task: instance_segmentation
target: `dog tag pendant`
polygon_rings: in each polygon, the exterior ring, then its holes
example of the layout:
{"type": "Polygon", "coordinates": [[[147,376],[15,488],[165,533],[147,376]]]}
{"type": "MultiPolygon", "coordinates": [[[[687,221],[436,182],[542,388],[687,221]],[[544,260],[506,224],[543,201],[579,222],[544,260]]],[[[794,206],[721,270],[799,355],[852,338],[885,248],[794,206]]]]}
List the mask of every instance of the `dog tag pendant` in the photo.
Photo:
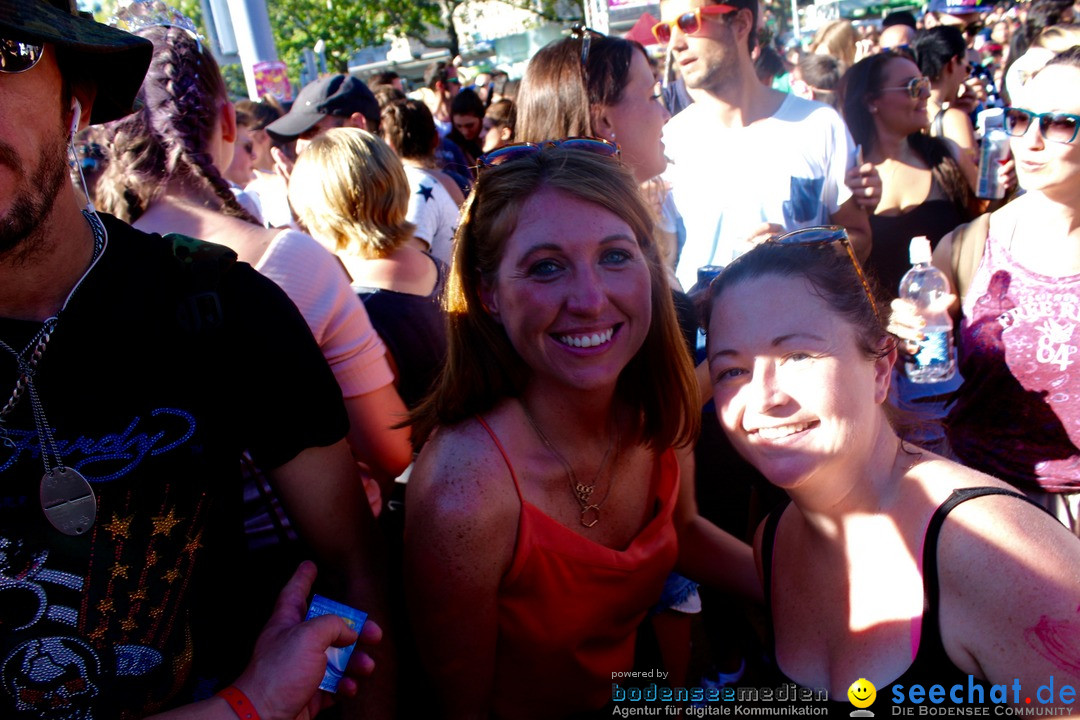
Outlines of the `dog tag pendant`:
{"type": "Polygon", "coordinates": [[[42,479],[40,487],[40,501],[43,512],[52,526],[60,532],[72,536],[82,535],[90,529],[95,521],[97,507],[96,498],[90,485],[79,472],[71,468],[61,466],[46,472],[42,479]]]}

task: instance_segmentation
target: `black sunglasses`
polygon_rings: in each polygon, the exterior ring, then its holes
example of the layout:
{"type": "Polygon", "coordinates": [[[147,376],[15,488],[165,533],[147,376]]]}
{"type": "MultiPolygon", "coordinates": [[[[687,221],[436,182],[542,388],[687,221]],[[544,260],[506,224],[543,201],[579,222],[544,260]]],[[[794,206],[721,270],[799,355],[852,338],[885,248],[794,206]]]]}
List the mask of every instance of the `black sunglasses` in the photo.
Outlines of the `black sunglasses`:
{"type": "Polygon", "coordinates": [[[770,238],[768,242],[789,246],[822,246],[840,243],[846,251],[878,321],[884,325],[884,321],[879,309],[869,282],[856,256],[848,238],[846,230],[840,225],[808,227],[770,238]]]}
{"type": "Polygon", "coordinates": [[[1080,123],[1080,116],[1074,114],[1050,112],[1038,114],[1023,108],[1012,107],[1005,110],[1005,128],[1008,135],[1015,137],[1020,137],[1026,134],[1030,127],[1033,120],[1037,120],[1042,137],[1050,141],[1067,144],[1073,142],[1077,136],[1080,123]]]}
{"type": "Polygon", "coordinates": [[[42,58],[44,45],[38,44],[33,44],[5,38],[0,38],[0,73],[14,74],[27,71],[34,67],[42,58]]]}
{"type": "Polygon", "coordinates": [[[593,37],[605,37],[605,35],[582,24],[578,23],[571,27],[571,37],[580,40],[582,44],[580,58],[583,74],[586,79],[586,86],[588,77],[587,69],[587,65],[593,37]]]}

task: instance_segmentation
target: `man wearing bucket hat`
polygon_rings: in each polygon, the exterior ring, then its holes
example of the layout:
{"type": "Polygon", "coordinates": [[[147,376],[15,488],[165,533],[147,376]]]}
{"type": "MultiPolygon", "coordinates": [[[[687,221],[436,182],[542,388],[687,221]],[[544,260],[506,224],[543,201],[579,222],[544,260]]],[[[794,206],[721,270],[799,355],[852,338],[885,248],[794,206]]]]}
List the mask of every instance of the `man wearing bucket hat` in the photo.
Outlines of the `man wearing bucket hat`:
{"type": "MultiPolygon", "coordinates": [[[[187,238],[145,235],[83,203],[68,178],[67,156],[73,134],[88,122],[106,122],[130,112],[151,56],[151,43],[80,15],[70,0],[0,0],[0,718],[135,718],[166,710],[175,718],[293,717],[315,712],[329,700],[316,689],[323,677],[326,647],[352,644],[358,635],[334,615],[302,622],[315,567],[305,563],[288,582],[244,672],[230,677],[207,677],[205,659],[232,654],[240,640],[198,632],[217,611],[246,605],[228,535],[234,528],[240,450],[247,448],[272,471],[284,497],[318,496],[330,478],[355,478],[355,468],[343,439],[348,426],[336,384],[302,318],[281,291],[225,250],[187,238]],[[233,680],[221,694],[192,703],[233,680]]],[[[330,528],[367,504],[358,493],[325,498],[343,508],[318,519],[330,528]]],[[[354,674],[371,670],[370,656],[356,652],[338,693],[356,693],[354,674]]],[[[379,630],[370,624],[360,633],[365,644],[378,641],[379,630]]],[[[359,526],[370,527],[370,515],[360,515],[359,526]]]]}

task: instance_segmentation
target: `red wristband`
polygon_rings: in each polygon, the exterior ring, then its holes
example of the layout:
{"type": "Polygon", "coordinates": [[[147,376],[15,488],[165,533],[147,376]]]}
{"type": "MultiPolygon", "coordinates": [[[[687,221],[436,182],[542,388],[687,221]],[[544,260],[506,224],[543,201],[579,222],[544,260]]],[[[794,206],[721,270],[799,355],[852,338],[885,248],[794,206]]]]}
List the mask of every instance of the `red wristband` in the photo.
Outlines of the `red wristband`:
{"type": "Polygon", "coordinates": [[[253,705],[243,692],[234,686],[230,686],[217,693],[217,696],[225,700],[240,720],[260,720],[260,717],[253,705]]]}

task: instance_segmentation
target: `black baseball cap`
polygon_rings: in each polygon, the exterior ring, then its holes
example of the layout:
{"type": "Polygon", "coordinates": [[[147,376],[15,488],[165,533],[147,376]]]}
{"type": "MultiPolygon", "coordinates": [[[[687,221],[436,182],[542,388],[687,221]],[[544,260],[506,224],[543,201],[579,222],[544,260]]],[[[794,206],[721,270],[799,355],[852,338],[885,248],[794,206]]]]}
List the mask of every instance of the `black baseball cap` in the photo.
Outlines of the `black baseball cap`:
{"type": "Polygon", "coordinates": [[[52,44],[77,57],[80,71],[84,72],[97,84],[90,123],[101,123],[116,119],[132,112],[134,102],[150,63],[153,51],[153,44],[148,40],[97,22],[91,16],[79,12],[74,0],[0,0],[0,37],[30,44],[52,44]]]}
{"type": "Polygon", "coordinates": [[[302,89],[289,112],[265,127],[266,131],[277,141],[286,142],[296,138],[318,123],[325,116],[348,117],[357,112],[367,118],[380,116],[378,102],[368,87],[360,80],[350,75],[339,74],[325,77],[310,83],[302,89]]]}

